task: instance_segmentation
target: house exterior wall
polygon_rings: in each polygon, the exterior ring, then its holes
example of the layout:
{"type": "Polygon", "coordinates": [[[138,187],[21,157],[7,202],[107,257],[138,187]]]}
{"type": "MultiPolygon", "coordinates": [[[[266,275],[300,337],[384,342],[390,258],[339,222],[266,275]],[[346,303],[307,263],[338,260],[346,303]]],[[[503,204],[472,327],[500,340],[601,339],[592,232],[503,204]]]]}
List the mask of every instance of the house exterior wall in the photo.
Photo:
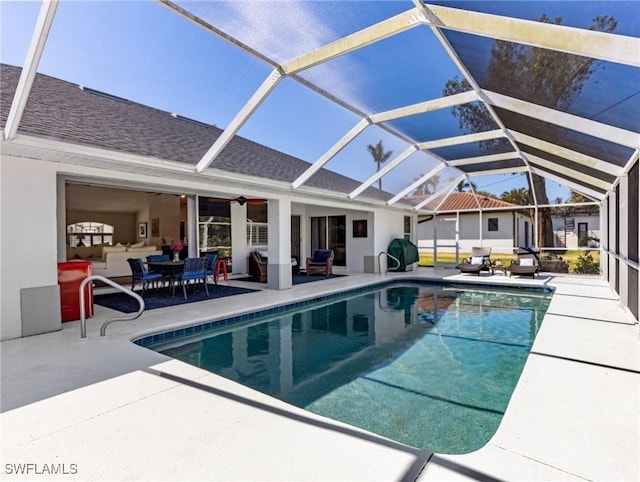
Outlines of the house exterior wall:
{"type": "Polygon", "coordinates": [[[303,244],[301,252],[303,253],[303,265],[307,256],[311,256],[310,247],[310,217],[346,215],[346,267],[333,267],[337,271],[344,270],[357,273],[365,271],[365,256],[375,255],[381,251],[385,251],[393,238],[402,238],[404,234],[404,213],[393,212],[382,210],[364,211],[333,207],[328,207],[307,205],[302,220],[303,228],[303,244]],[[367,220],[367,238],[353,238],[353,220],[367,220]]]}
{"type": "MultiPolygon", "coordinates": [[[[98,180],[103,184],[129,188],[142,188],[153,190],[154,186],[184,192],[202,192],[225,187],[212,185],[211,180],[189,181],[132,173],[78,165],[65,164],[3,155],[0,164],[0,227],[2,235],[0,242],[0,313],[1,317],[0,336],[2,340],[20,337],[22,333],[22,316],[20,304],[21,289],[57,286],[57,262],[66,260],[65,236],[67,221],[64,206],[64,183],[66,178],[98,180]]],[[[390,241],[396,237],[403,237],[404,212],[377,208],[354,210],[348,202],[341,206],[339,201],[318,198],[317,204],[308,198],[291,201],[291,214],[301,216],[301,258],[310,255],[310,216],[345,215],[347,224],[347,266],[343,269],[349,272],[364,272],[366,256],[373,256],[380,251],[385,251],[390,241]],[[353,220],[367,219],[368,236],[364,238],[353,238],[353,220]]],[[[239,253],[248,254],[246,246],[246,217],[238,216],[240,228],[234,235],[239,244],[234,246],[234,257],[239,253]]],[[[143,222],[144,215],[154,216],[150,210],[136,214],[126,223],[134,223],[128,241],[135,239],[137,222],[143,222]]],[[[255,195],[277,199],[290,197],[255,193],[255,195]]],[[[177,207],[172,215],[177,224],[181,217],[177,207]]],[[[59,316],[57,305],[52,311],[52,316],[59,316]]],[[[81,218],[90,213],[77,213],[81,218]]],[[[412,215],[414,226],[416,215],[412,215]]]]}
{"type": "Polygon", "coordinates": [[[572,213],[564,217],[557,216],[552,218],[554,237],[556,241],[555,247],[562,247],[559,242],[564,236],[565,240],[565,247],[568,249],[576,249],[580,247],[579,242],[578,229],[579,223],[587,223],[587,233],[590,238],[596,238],[589,241],[587,247],[591,247],[595,248],[599,246],[599,242],[594,239],[601,240],[600,216],[598,212],[592,213],[572,213]],[[573,228],[565,230],[565,222],[569,220],[573,220],[573,228]]]}
{"type": "Polygon", "coordinates": [[[57,285],[57,249],[58,227],[56,212],[57,172],[55,165],[51,163],[22,159],[3,155],[0,164],[0,234],[0,276],[1,282],[0,291],[1,339],[19,338],[22,333],[22,324],[20,304],[20,293],[21,289],[57,285]]]}
{"type": "MultiPolygon", "coordinates": [[[[459,234],[457,242],[460,252],[469,253],[474,246],[490,246],[494,252],[512,253],[514,246],[514,239],[518,245],[524,245],[525,235],[525,222],[528,218],[517,213],[509,212],[483,212],[482,214],[476,213],[459,213],[459,234]],[[498,231],[489,231],[489,219],[497,219],[498,231]],[[482,223],[482,233],[480,233],[480,223],[482,223]]],[[[438,251],[445,252],[455,252],[456,246],[456,214],[448,214],[436,217],[437,223],[432,220],[423,222],[418,224],[418,246],[424,250],[433,251],[434,227],[437,233],[438,245],[438,251]]]]}

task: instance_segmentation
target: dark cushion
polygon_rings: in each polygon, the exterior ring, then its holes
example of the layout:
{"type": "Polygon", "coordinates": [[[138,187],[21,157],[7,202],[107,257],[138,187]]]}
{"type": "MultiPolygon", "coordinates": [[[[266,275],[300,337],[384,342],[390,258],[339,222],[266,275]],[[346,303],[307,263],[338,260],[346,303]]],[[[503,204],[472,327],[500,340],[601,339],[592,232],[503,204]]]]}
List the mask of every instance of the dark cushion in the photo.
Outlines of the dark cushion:
{"type": "Polygon", "coordinates": [[[313,257],[313,262],[318,263],[326,263],[327,261],[330,257],[333,251],[329,250],[316,250],[313,257]]]}

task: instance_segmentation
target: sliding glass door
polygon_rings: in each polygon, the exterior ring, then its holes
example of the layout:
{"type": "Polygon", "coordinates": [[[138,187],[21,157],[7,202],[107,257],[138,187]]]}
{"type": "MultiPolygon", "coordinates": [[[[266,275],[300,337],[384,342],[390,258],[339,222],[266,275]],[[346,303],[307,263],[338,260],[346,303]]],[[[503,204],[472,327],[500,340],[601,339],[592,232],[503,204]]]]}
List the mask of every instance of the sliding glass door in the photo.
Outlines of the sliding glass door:
{"type": "Polygon", "coordinates": [[[330,216],[326,217],[311,217],[311,250],[312,252],[318,249],[332,249],[334,252],[334,265],[339,266],[346,266],[346,216],[330,216]]]}

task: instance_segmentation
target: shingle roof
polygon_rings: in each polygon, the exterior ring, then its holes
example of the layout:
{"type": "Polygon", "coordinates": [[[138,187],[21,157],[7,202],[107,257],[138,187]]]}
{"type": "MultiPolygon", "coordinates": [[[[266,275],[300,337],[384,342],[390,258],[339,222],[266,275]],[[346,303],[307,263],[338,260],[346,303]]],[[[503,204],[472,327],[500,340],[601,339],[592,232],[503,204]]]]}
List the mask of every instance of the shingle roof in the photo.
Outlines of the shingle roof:
{"type": "MultiPolygon", "coordinates": [[[[42,74],[37,74],[19,127],[18,133],[81,145],[152,157],[195,165],[223,131],[217,127],[174,116],[169,113],[134,102],[80,88],[75,84],[42,74]]],[[[309,167],[310,163],[241,137],[235,136],[211,166],[221,170],[291,183],[309,167]]],[[[4,128],[21,70],[19,67],[0,63],[0,126],[4,128]]],[[[359,186],[360,182],[322,168],[306,184],[313,187],[347,194],[359,186]]],[[[365,192],[366,197],[379,200],[388,200],[392,195],[370,187],[365,192]]]]}
{"type": "MultiPolygon", "coordinates": [[[[439,206],[438,211],[445,211],[478,210],[478,204],[473,193],[469,192],[452,192],[443,203],[439,206]]],[[[481,195],[477,195],[477,199],[482,209],[493,208],[512,208],[518,205],[481,195]]],[[[419,203],[429,196],[415,196],[407,199],[412,203],[419,203]]],[[[437,199],[432,202],[427,204],[426,208],[431,209],[435,209],[441,201],[437,199]]]]}

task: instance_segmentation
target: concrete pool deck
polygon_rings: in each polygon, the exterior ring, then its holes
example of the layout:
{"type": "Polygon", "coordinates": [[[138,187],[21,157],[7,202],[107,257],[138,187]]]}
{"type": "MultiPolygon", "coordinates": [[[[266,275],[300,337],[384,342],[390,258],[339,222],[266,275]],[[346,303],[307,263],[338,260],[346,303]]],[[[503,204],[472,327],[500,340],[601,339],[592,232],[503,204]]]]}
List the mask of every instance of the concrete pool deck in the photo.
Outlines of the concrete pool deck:
{"type": "Polygon", "coordinates": [[[638,480],[640,476],[640,349],[638,325],[619,305],[615,295],[599,277],[543,275],[536,279],[459,275],[452,270],[421,269],[386,276],[356,275],[296,286],[286,291],[266,291],[145,312],[139,320],[110,324],[107,337],[99,338],[99,326],[116,312],[96,305],[96,316],[88,320],[88,338],[81,341],[79,322],[64,323],[62,331],[2,342],[1,480],[283,480],[382,481],[399,480],[638,480]],[[458,456],[431,454],[301,410],[208,372],[132,344],[131,339],[157,330],[231,315],[249,307],[254,310],[402,276],[478,283],[549,286],[556,290],[522,374],[497,433],[486,446],[474,453],[458,456]],[[66,473],[47,474],[53,468],[66,473]]]}

